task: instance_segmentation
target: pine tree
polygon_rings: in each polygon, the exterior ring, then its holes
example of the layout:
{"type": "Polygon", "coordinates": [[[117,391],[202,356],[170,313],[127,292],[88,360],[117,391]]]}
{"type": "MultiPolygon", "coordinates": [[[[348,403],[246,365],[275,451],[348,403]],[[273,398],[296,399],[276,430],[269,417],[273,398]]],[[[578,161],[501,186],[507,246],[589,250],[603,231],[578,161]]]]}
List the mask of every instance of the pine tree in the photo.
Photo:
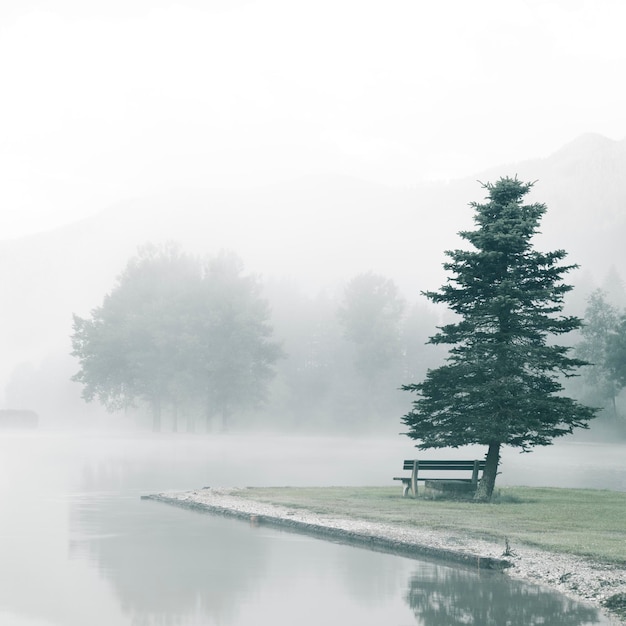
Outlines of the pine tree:
{"type": "Polygon", "coordinates": [[[577,265],[560,265],[566,254],[564,249],[542,254],[534,249],[531,241],[546,210],[543,204],[521,204],[533,184],[506,177],[483,186],[489,193],[485,204],[472,203],[476,229],[459,233],[475,249],[447,251],[444,268],[453,275],[439,291],[424,293],[432,302],[445,304],[460,317],[459,321],[440,327],[429,343],[452,345],[445,365],[429,371],[422,383],[406,385],[402,389],[418,394],[412,409],[402,420],[410,428],[406,434],[416,441],[419,449],[450,447],[479,444],[487,446],[486,466],[475,496],[476,500],[490,500],[494,488],[503,444],[529,451],[534,446],[550,444],[553,438],[571,433],[575,427],[585,428],[596,411],[560,394],[559,376],[572,376],[577,368],[586,362],[568,356],[569,348],[547,341],[551,336],[564,334],[580,327],[582,321],[578,317],[562,315],[563,297],[572,287],[562,283],[562,277],[577,265]]]}

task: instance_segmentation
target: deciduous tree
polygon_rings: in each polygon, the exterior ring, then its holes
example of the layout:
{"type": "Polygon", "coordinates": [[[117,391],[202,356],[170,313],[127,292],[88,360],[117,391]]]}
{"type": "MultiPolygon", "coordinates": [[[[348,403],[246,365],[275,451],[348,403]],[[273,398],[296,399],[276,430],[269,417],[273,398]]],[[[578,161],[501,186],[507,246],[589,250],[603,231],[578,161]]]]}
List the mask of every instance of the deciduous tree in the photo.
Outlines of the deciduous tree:
{"type": "Polygon", "coordinates": [[[147,404],[152,412],[154,430],[160,430],[161,412],[164,404],[171,400],[173,391],[183,372],[180,361],[181,343],[181,322],[189,305],[189,295],[198,289],[201,277],[197,263],[173,245],[159,247],[148,245],[142,248],[137,256],[129,261],[111,293],[104,297],[103,304],[92,311],[90,317],[84,318],[75,315],[72,340],[73,355],[79,359],[80,369],[72,378],[83,385],[82,397],[89,402],[96,399],[111,411],[131,406],[139,400],[147,404]]]}
{"type": "Polygon", "coordinates": [[[618,310],[607,301],[603,290],[597,289],[589,296],[581,330],[582,339],[576,347],[576,355],[589,363],[582,371],[583,381],[593,390],[590,396],[594,403],[605,405],[610,404],[615,415],[616,413],[616,397],[621,387],[616,380],[614,368],[610,367],[608,360],[609,352],[618,335],[618,310]]]}
{"type": "Polygon", "coordinates": [[[243,263],[235,254],[221,253],[207,263],[199,296],[200,303],[194,329],[195,345],[194,349],[198,388],[203,390],[206,418],[219,414],[224,430],[228,427],[229,418],[236,410],[258,406],[264,399],[268,383],[274,375],[273,365],[283,355],[280,346],[272,340],[273,330],[269,322],[270,310],[267,301],[261,297],[261,287],[255,276],[243,274],[243,263]]]}
{"type": "Polygon", "coordinates": [[[356,369],[371,384],[378,374],[399,360],[401,352],[400,343],[401,322],[405,306],[405,302],[399,294],[397,286],[392,280],[368,271],[355,277],[346,286],[344,298],[338,312],[345,336],[356,348],[356,369]]]}
{"type": "Polygon", "coordinates": [[[610,332],[608,340],[608,347],[606,353],[606,365],[615,386],[616,396],[626,385],[626,314],[622,314],[619,318],[615,328],[610,332]]]}
{"type": "Polygon", "coordinates": [[[146,403],[152,410],[154,430],[160,430],[161,411],[168,406],[177,416],[179,408],[204,407],[206,415],[220,414],[224,427],[233,411],[253,405],[262,399],[266,385],[273,373],[272,366],[280,355],[280,348],[271,339],[268,304],[260,296],[260,286],[254,277],[244,275],[241,261],[233,255],[222,254],[203,265],[199,260],[182,253],[173,244],[163,247],[147,246],[129,263],[112,291],[87,319],[74,315],[73,355],[79,359],[80,369],[72,379],[83,384],[83,397],[88,401],[97,399],[111,411],[130,406],[137,402],[146,403]]]}
{"type": "Polygon", "coordinates": [[[352,393],[349,393],[349,378],[341,385],[348,394],[343,400],[355,411],[358,421],[377,420],[381,414],[386,414],[397,409],[398,392],[397,383],[402,363],[401,326],[405,305],[396,285],[392,280],[368,271],[357,276],[346,285],[344,297],[338,311],[338,316],[353,356],[354,370],[357,375],[352,393]]]}

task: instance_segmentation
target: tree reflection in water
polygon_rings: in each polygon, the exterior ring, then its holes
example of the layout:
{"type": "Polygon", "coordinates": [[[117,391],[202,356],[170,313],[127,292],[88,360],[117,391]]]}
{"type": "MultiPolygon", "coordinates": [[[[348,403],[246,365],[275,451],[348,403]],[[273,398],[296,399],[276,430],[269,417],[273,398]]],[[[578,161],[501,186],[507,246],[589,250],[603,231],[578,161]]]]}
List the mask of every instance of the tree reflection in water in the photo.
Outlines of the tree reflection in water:
{"type": "Polygon", "coordinates": [[[477,574],[463,569],[435,568],[426,568],[409,579],[409,590],[405,598],[422,626],[453,626],[457,625],[498,626],[532,626],[539,625],[562,626],[580,626],[600,623],[599,612],[592,607],[588,607],[559,594],[534,585],[512,580],[496,572],[482,571],[477,574]]]}
{"type": "Polygon", "coordinates": [[[112,584],[124,613],[132,617],[132,624],[172,626],[193,623],[199,617],[226,624],[235,621],[238,606],[249,594],[257,576],[262,575],[266,557],[266,545],[257,534],[241,532],[242,523],[138,499],[101,498],[89,507],[73,509],[75,536],[83,536],[69,546],[75,555],[83,554],[97,564],[99,570],[112,584]]]}

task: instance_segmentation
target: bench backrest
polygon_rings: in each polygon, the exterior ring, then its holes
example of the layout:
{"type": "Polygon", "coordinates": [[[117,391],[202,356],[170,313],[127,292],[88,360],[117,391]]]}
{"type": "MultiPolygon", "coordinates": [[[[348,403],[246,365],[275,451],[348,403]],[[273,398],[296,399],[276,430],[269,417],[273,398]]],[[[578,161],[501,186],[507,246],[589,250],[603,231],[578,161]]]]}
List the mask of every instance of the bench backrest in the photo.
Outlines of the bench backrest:
{"type": "Polygon", "coordinates": [[[485,460],[479,460],[477,461],[471,460],[404,460],[403,470],[413,470],[414,466],[414,462],[418,464],[418,470],[444,470],[473,471],[476,463],[478,464],[478,468],[480,471],[484,470],[485,464],[485,460]]]}

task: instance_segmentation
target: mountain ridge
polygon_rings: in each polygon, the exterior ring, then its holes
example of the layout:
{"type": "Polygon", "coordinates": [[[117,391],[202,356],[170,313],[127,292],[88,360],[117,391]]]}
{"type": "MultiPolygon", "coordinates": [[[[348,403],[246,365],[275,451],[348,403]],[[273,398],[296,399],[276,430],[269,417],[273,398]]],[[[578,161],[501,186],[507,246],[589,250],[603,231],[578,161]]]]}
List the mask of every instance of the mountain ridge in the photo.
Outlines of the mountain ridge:
{"type": "Polygon", "coordinates": [[[506,175],[537,182],[528,197],[549,207],[537,243],[539,249],[563,248],[569,252],[567,261],[582,265],[571,277],[576,284],[599,284],[612,266],[624,276],[626,228],[626,140],[616,141],[594,135],[583,135],[545,158],[499,166],[460,180],[395,189],[349,177],[310,177],[251,190],[182,189],[124,201],[64,227],[17,239],[0,241],[0,274],[5,294],[5,305],[0,313],[5,358],[0,364],[0,385],[19,361],[36,361],[49,353],[68,350],[72,312],[85,316],[114,287],[115,279],[139,245],[174,240],[191,253],[212,254],[228,248],[241,255],[247,271],[269,280],[289,279],[311,295],[325,289],[338,289],[344,282],[360,272],[372,271],[392,278],[411,301],[423,290],[436,289],[446,278],[443,270],[444,250],[462,245],[456,233],[473,226],[470,201],[482,201],[486,194],[477,181],[489,182],[506,175]]]}

